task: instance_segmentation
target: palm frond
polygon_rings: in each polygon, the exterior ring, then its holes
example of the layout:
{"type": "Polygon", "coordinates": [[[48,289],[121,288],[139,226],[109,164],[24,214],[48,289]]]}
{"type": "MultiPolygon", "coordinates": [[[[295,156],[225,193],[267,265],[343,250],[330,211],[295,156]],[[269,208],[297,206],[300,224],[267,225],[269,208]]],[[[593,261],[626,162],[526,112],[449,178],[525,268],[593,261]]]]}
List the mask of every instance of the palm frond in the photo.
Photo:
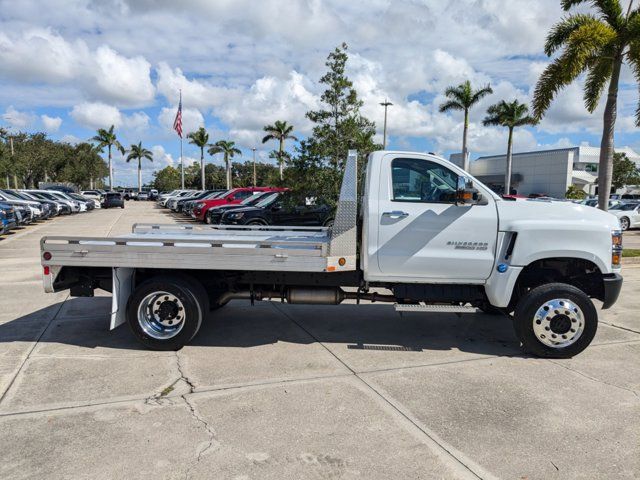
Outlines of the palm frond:
{"type": "Polygon", "coordinates": [[[603,90],[611,76],[613,68],[613,62],[610,60],[605,58],[601,58],[590,67],[590,68],[585,81],[583,99],[584,97],[585,106],[590,113],[593,113],[597,107],[599,101],[603,90]]]}
{"type": "Polygon", "coordinates": [[[486,86],[479,89],[474,92],[471,99],[471,103],[474,104],[486,96],[492,94],[493,92],[492,88],[491,88],[490,84],[487,84],[486,86]]]}
{"type": "Polygon", "coordinates": [[[451,110],[463,110],[466,108],[459,101],[455,100],[450,100],[445,102],[439,106],[439,110],[441,113],[444,112],[451,110]]]}
{"type": "Polygon", "coordinates": [[[547,36],[544,47],[545,55],[550,56],[566,43],[572,33],[579,28],[594,22],[600,22],[597,18],[589,14],[574,14],[564,18],[553,26],[547,36]]]}
{"type": "MultiPolygon", "coordinates": [[[[637,83],[640,91],[640,38],[630,44],[630,48],[628,54],[629,63],[635,77],[637,83]]],[[[636,126],[640,127],[640,97],[638,103],[635,114],[635,122],[636,126]]]]}

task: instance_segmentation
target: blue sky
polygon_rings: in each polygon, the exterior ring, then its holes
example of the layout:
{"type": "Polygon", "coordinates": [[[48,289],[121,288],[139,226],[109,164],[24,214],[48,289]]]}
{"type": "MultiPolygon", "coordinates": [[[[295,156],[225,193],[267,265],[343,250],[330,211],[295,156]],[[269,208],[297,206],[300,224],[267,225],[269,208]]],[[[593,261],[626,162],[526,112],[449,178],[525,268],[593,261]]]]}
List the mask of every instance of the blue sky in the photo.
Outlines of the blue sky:
{"type": "MultiPolygon", "coordinates": [[[[158,0],[38,0],[0,1],[0,124],[14,131],[47,131],[53,138],[75,142],[89,139],[97,128],[114,124],[121,141],[127,145],[140,141],[154,152],[154,164],[145,166],[144,181],[150,180],[153,169],[178,164],[179,140],[171,129],[179,92],[182,88],[186,131],[205,125],[213,140],[234,139],[249,160],[252,146],[266,162],[270,146],[260,144],[262,126],[279,119],[293,123],[300,138],[310,133],[311,125],[303,114],[318,106],[321,88],[318,83],[328,51],[345,40],[349,44],[350,62],[347,70],[364,102],[363,112],[382,130],[383,110],[378,104],[386,98],[395,104],[389,109],[389,148],[436,152],[446,155],[461,148],[462,116],[438,113],[444,87],[469,79],[477,86],[491,83],[495,92],[472,112],[470,134],[471,157],[505,152],[506,131],[480,126],[487,106],[502,99],[529,102],[537,78],[548,61],[541,48],[548,28],[562,16],[558,0],[526,1],[522,0],[398,1],[341,2],[335,1],[250,1],[158,0]]],[[[600,143],[602,105],[593,116],[584,109],[579,83],[562,92],[540,125],[516,133],[515,151],[600,143]]],[[[639,96],[630,71],[623,69],[616,145],[640,149],[640,133],[632,118],[639,96]]],[[[116,157],[115,175],[117,184],[135,184],[135,167],[116,157]]],[[[184,152],[188,163],[200,154],[185,142],[184,152]]],[[[209,157],[206,161],[220,163],[220,159],[209,157]]]]}

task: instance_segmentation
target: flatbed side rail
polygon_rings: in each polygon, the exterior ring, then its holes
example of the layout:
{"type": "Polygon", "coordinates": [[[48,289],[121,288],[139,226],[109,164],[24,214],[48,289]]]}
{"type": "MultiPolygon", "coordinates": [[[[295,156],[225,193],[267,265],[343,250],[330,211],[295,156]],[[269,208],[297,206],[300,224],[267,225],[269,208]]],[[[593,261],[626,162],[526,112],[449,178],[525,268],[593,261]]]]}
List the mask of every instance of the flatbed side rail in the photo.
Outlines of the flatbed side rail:
{"type": "Polygon", "coordinates": [[[264,235],[265,232],[276,234],[294,232],[310,234],[316,233],[326,236],[329,230],[329,227],[312,227],[290,226],[263,226],[257,225],[243,226],[221,225],[167,224],[135,223],[132,228],[132,233],[137,234],[154,234],[177,233],[200,234],[206,235],[215,232],[240,232],[243,234],[253,234],[264,235]]]}
{"type": "Polygon", "coordinates": [[[238,239],[231,237],[223,239],[189,238],[163,239],[159,238],[149,239],[142,238],[96,237],[75,237],[49,236],[41,238],[41,250],[64,250],[85,248],[82,252],[88,249],[102,247],[124,248],[128,247],[141,248],[216,248],[234,250],[245,247],[254,252],[258,249],[285,249],[292,254],[325,256],[326,242],[321,242],[286,240],[268,240],[238,239]]]}
{"type": "Polygon", "coordinates": [[[349,150],[344,172],[340,193],[334,224],[331,230],[331,237],[329,249],[329,256],[336,257],[355,258],[357,247],[357,150],[349,150]]]}

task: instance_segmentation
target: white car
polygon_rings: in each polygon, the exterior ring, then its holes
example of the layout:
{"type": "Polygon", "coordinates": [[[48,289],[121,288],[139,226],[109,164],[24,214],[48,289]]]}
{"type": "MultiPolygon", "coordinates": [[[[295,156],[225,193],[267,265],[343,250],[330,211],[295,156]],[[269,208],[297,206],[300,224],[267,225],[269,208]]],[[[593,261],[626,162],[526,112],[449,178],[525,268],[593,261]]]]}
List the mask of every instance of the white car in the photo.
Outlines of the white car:
{"type": "Polygon", "coordinates": [[[631,228],[640,227],[640,203],[629,203],[622,203],[609,210],[609,213],[614,214],[619,220],[622,231],[631,228]]]}

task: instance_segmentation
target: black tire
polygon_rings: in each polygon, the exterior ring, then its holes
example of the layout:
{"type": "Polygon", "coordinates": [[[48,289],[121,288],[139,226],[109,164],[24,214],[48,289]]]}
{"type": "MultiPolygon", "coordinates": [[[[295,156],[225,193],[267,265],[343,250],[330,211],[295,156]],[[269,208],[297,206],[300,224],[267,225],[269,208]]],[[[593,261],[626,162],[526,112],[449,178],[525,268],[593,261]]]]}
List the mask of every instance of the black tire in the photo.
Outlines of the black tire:
{"type": "Polygon", "coordinates": [[[258,219],[254,219],[247,222],[246,225],[250,225],[257,226],[257,225],[264,226],[268,226],[268,224],[266,221],[258,219]]]}
{"type": "Polygon", "coordinates": [[[326,221],[325,222],[323,226],[325,227],[332,228],[334,224],[334,219],[330,219],[326,221]]]}
{"type": "MultiPolygon", "coordinates": [[[[520,298],[516,306],[513,323],[516,334],[526,351],[538,356],[549,358],[570,358],[582,352],[592,341],[597,331],[598,317],[596,309],[591,300],[583,291],[571,285],[560,283],[550,283],[535,288],[520,298]],[[556,310],[546,319],[553,317],[552,322],[557,318],[561,322],[576,322],[582,329],[580,336],[573,342],[564,347],[553,347],[543,343],[534,330],[534,322],[540,325],[540,321],[536,318],[536,314],[545,304],[554,300],[569,300],[582,311],[582,321],[569,318],[563,311],[556,310]],[[565,321],[562,317],[568,318],[565,321]]],[[[562,335],[559,329],[556,333],[559,340],[562,335]]],[[[570,336],[573,329],[563,332],[570,336]]],[[[552,329],[548,335],[555,335],[552,329]]],[[[569,327],[573,327],[575,323],[569,323],[569,327]]],[[[551,341],[549,336],[546,341],[551,341]]],[[[561,310],[565,307],[558,307],[561,310]]]]}
{"type": "Polygon", "coordinates": [[[630,228],[630,219],[627,217],[623,217],[619,219],[621,220],[620,221],[621,228],[624,232],[625,231],[630,228]]]}
{"type": "Polygon", "coordinates": [[[126,207],[123,205],[121,205],[121,208],[123,209],[126,207]]]}
{"type": "Polygon", "coordinates": [[[199,282],[185,275],[175,275],[171,276],[153,277],[141,283],[129,298],[127,306],[127,322],[137,340],[146,347],[153,350],[170,351],[179,350],[191,340],[197,333],[209,309],[209,300],[205,290],[199,282]],[[161,339],[155,338],[146,333],[138,320],[138,308],[145,298],[154,292],[167,292],[178,299],[184,307],[184,324],[179,332],[171,338],[161,339]]]}

